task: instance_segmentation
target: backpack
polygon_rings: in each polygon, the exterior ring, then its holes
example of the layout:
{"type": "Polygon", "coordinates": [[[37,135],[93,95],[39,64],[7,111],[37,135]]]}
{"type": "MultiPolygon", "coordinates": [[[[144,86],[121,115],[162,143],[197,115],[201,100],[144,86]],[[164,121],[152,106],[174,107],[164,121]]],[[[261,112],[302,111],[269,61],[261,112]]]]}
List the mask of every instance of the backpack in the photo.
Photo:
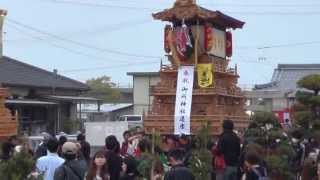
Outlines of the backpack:
{"type": "Polygon", "coordinates": [[[264,173],[262,175],[259,170],[255,168],[253,168],[252,171],[258,176],[258,180],[269,180],[267,173],[267,172],[266,168],[263,168],[264,173]]]}
{"type": "Polygon", "coordinates": [[[65,179],[68,179],[69,178],[67,174],[68,171],[67,170],[68,168],[69,172],[73,172],[71,173],[76,176],[79,180],[80,180],[84,179],[82,178],[81,177],[73,168],[69,166],[68,166],[65,162],[62,166],[64,173],[65,179]]]}

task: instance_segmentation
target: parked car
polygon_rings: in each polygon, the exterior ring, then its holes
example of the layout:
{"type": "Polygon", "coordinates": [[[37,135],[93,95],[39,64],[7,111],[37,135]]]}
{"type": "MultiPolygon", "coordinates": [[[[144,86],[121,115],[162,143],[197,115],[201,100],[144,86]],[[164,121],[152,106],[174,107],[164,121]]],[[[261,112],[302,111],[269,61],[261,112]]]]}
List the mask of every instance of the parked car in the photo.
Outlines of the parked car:
{"type": "Polygon", "coordinates": [[[130,128],[139,127],[143,127],[143,116],[141,115],[124,115],[120,117],[120,121],[127,121],[128,123],[129,130],[130,128]]]}
{"type": "MultiPolygon", "coordinates": [[[[29,136],[28,139],[29,143],[31,147],[34,151],[38,148],[39,144],[42,142],[44,137],[41,135],[37,135],[39,136],[29,136]]],[[[63,135],[67,137],[68,141],[75,142],[76,142],[77,136],[77,134],[70,134],[60,133],[56,135],[56,138],[59,139],[59,137],[63,135]]]]}

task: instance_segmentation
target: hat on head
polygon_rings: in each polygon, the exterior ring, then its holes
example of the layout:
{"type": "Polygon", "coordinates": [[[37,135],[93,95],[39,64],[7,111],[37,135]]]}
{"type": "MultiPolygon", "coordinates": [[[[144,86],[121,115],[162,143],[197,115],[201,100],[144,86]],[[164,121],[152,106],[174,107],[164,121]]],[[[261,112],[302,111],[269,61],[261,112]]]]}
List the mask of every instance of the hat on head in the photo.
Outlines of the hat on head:
{"type": "Polygon", "coordinates": [[[76,154],[78,149],[75,143],[71,142],[67,142],[63,144],[62,149],[63,154],[76,154]]]}

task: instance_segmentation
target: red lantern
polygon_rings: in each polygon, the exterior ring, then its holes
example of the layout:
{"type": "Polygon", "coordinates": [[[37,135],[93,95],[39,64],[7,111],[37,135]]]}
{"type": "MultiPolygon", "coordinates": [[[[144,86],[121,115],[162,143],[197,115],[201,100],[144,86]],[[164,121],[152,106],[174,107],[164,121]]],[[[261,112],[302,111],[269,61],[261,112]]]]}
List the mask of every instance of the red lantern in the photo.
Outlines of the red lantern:
{"type": "Polygon", "coordinates": [[[170,53],[171,49],[170,51],[169,37],[169,33],[171,29],[172,29],[170,25],[166,25],[164,31],[164,49],[166,53],[170,53]]]}
{"type": "Polygon", "coordinates": [[[232,55],[232,34],[229,30],[227,33],[226,31],[226,55],[227,57],[231,57],[232,55]]]}

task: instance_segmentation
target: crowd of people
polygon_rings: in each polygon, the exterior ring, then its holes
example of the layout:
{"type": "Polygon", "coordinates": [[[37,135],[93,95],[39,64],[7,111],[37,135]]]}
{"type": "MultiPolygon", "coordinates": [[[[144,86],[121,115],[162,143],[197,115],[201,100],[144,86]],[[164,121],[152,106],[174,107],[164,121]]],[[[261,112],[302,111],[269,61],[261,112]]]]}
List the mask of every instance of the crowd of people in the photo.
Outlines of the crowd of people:
{"type": "MultiPolygon", "coordinates": [[[[194,142],[191,136],[184,135],[180,136],[169,135],[163,136],[161,144],[152,148],[152,144],[149,137],[139,128],[137,130],[124,132],[123,135],[124,140],[120,146],[118,139],[113,135],[105,137],[105,146],[96,152],[92,152],[90,145],[85,139],[85,134],[78,134],[76,142],[69,141],[65,136],[60,136],[59,139],[53,137],[48,134],[44,134],[43,140],[39,145],[35,151],[31,150],[26,142],[21,143],[17,137],[13,136],[6,142],[2,143],[2,148],[1,163],[8,161],[17,152],[25,150],[34,157],[36,163],[34,169],[30,175],[35,179],[42,176],[44,180],[137,180],[141,179],[152,180],[194,180],[195,176],[189,168],[190,160],[194,146],[194,142]],[[159,159],[151,164],[143,166],[144,160],[149,159],[147,154],[152,152],[157,154],[159,159]]],[[[223,133],[207,148],[212,154],[212,163],[211,180],[266,180],[269,178],[268,165],[261,155],[261,150],[253,145],[246,144],[240,135],[235,133],[232,120],[225,120],[223,123],[223,133]]],[[[297,174],[302,171],[298,169],[302,166],[302,162],[306,156],[311,155],[315,152],[319,154],[318,150],[319,146],[314,142],[304,146],[297,133],[292,139],[297,152],[297,157],[292,162],[292,166],[297,167],[297,174]]],[[[318,167],[318,180],[320,179],[320,164],[318,167]]],[[[315,157],[315,163],[319,163],[319,157],[315,157]]]]}

